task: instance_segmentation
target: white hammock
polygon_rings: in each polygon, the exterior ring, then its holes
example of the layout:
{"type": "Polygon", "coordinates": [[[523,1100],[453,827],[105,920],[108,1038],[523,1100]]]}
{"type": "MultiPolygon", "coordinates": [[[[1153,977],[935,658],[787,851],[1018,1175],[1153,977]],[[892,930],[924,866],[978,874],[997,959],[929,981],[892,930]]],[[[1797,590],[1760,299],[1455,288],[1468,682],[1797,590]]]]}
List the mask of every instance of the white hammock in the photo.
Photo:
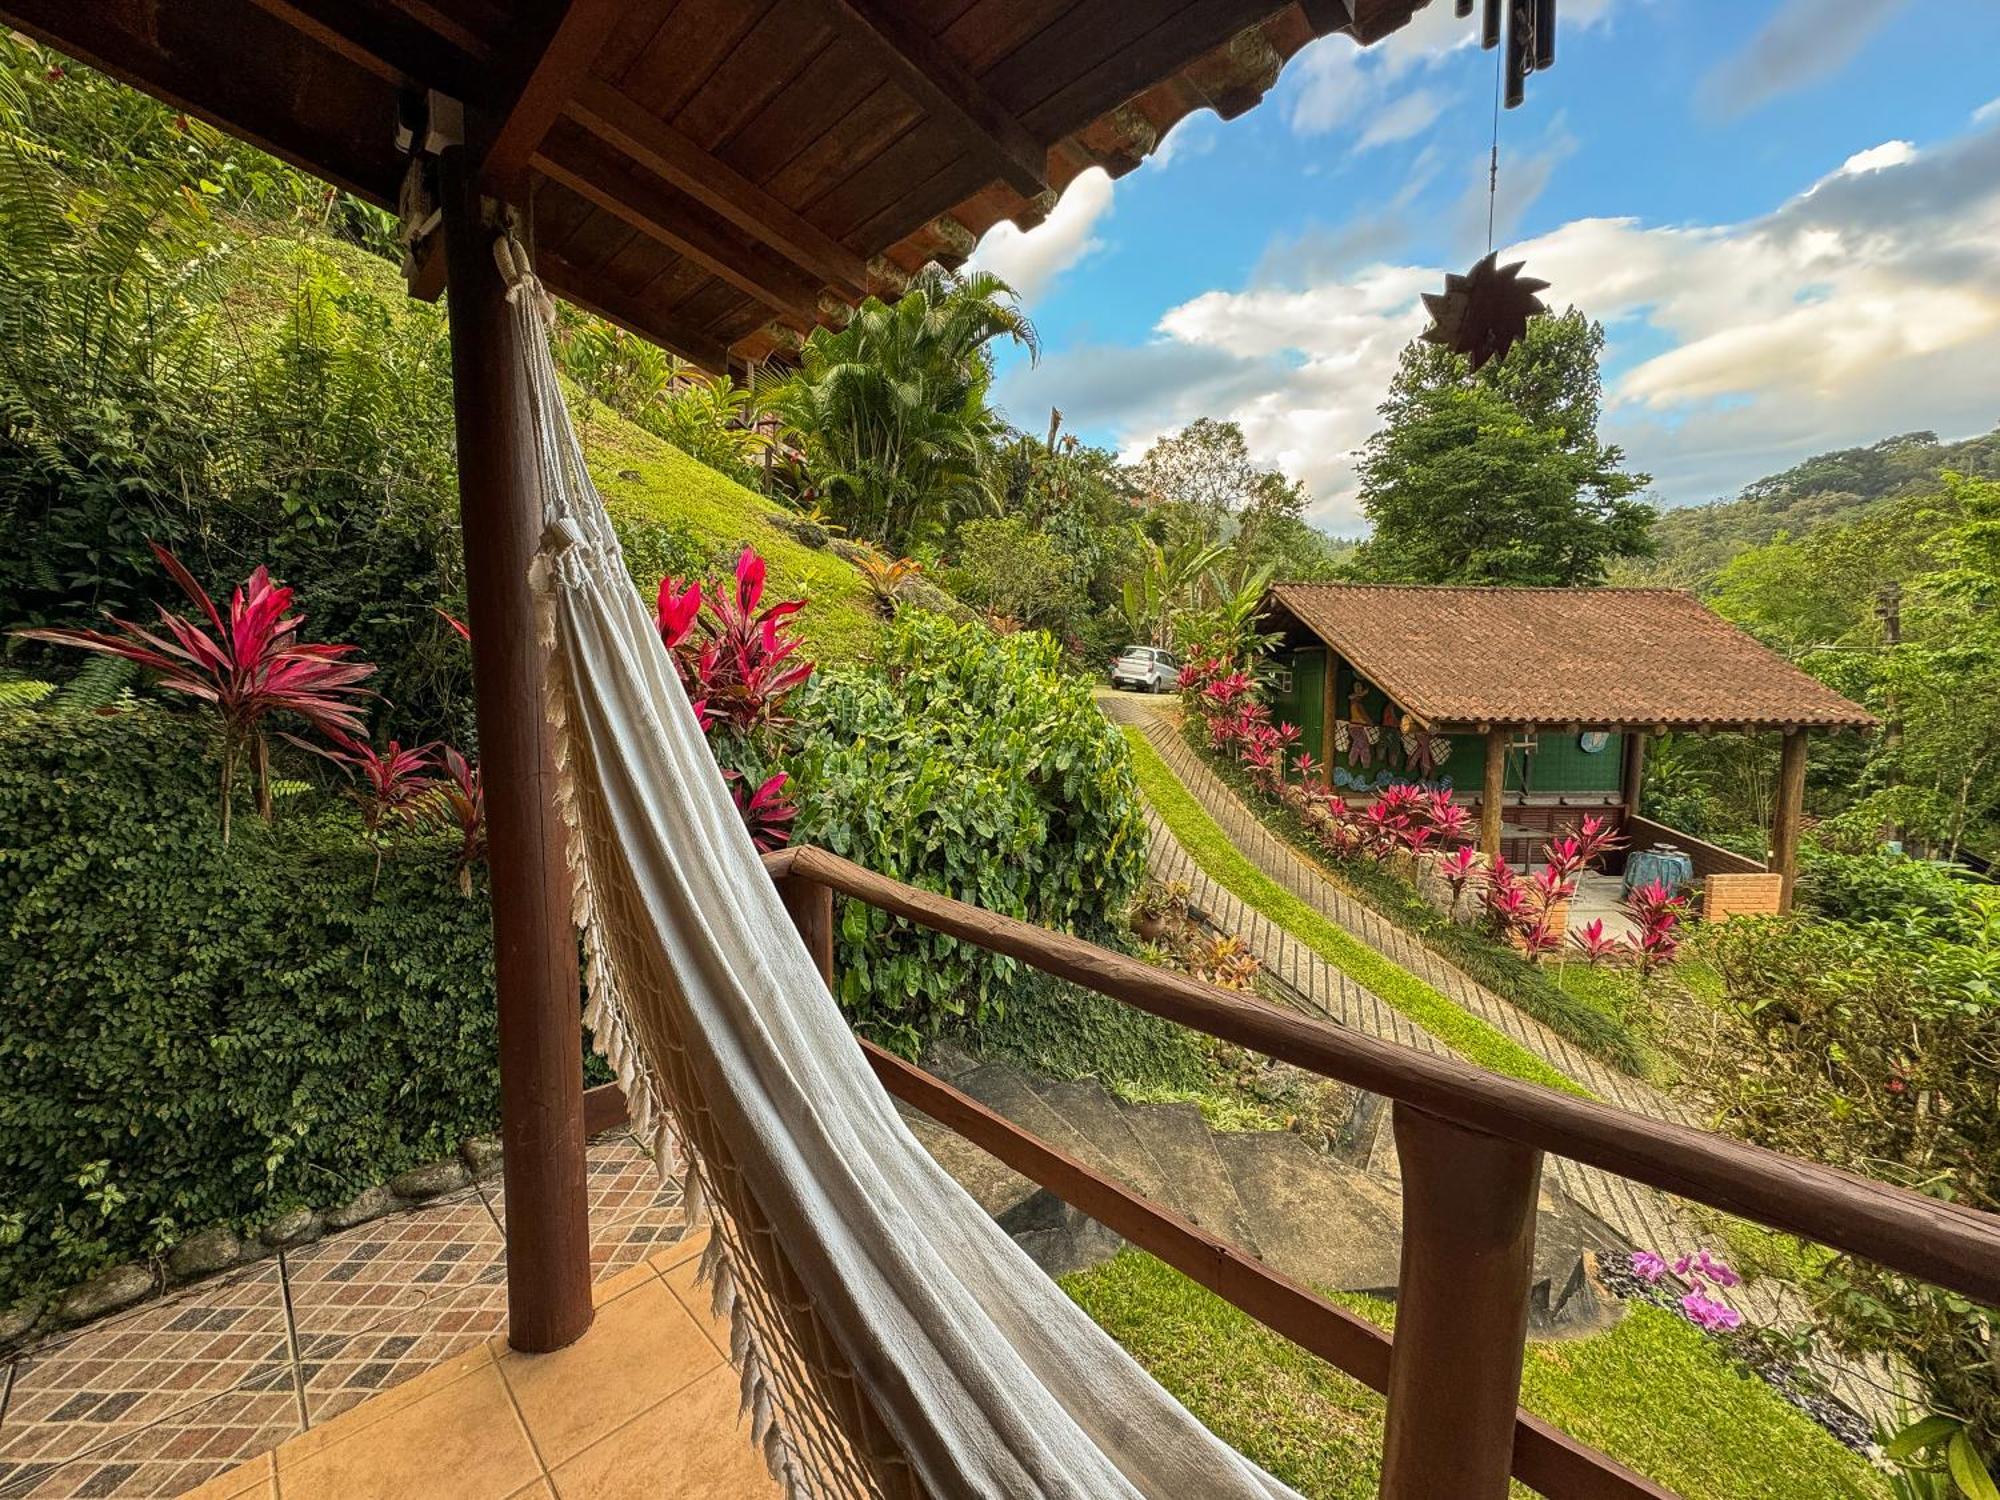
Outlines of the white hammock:
{"type": "Polygon", "coordinates": [[[708,1208],[714,1229],[704,1267],[729,1326],[753,1438],[789,1496],[1263,1500],[1294,1495],[1207,1431],[1076,1307],[918,1144],[871,1073],[741,824],[583,463],[548,349],[542,293],[504,238],[497,249],[509,281],[538,438],[547,524],[534,582],[554,660],[549,696],[580,925],[589,951],[590,1024],[663,1168],[685,1171],[691,1215],[708,1208]]]}

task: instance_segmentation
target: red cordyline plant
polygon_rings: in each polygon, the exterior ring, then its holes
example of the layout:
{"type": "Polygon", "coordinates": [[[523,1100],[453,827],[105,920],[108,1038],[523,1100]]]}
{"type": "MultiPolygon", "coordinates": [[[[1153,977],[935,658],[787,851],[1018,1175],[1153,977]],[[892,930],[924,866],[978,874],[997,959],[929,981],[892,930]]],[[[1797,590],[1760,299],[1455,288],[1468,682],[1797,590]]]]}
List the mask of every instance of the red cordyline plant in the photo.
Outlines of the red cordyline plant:
{"type": "Polygon", "coordinates": [[[746,546],[737,560],[733,590],[665,577],[660,585],[655,616],[662,639],[672,654],[691,701],[702,705],[704,727],[721,726],[742,737],[757,729],[782,726],[782,700],[808,680],[815,664],[797,657],[802,641],[786,624],[803,606],[803,600],[782,601],[760,608],[766,575],[764,559],[746,546]]]}
{"type": "Polygon", "coordinates": [[[229,840],[231,795],[237,770],[247,753],[252,763],[258,812],[267,821],[272,817],[266,722],[273,714],[291,714],[336,742],[366,736],[358,702],[368,693],[358,685],[375,671],[373,664],[350,660],[354,646],[299,641],[304,615],[290,612],[295,591],[273,580],[261,565],[233,592],[226,616],[172,552],[157,543],[150,543],[158,561],[205,617],[207,628],[160,605],[161,632],[107,615],[113,630],[46,628],[15,632],[22,637],[71,646],[132,661],[159,674],[160,686],[213,705],[222,724],[221,823],[224,842],[229,840]]]}
{"type": "Polygon", "coordinates": [[[320,746],[288,735],[286,739],[335,763],[354,776],[356,783],[348,793],[359,809],[367,841],[375,850],[374,879],[378,881],[385,852],[385,832],[391,825],[417,822],[424,813],[426,800],[436,786],[430,774],[436,767],[437,742],[406,749],[392,738],[382,751],[363,741],[344,740],[331,747],[320,746]]]}
{"type": "Polygon", "coordinates": [[[445,746],[441,753],[442,777],[432,783],[420,806],[420,816],[432,824],[456,832],[460,839],[457,882],[462,897],[472,895],[472,867],[484,856],[486,833],[483,781],[479,767],[454,747],[445,746]]]}
{"type": "MultiPolygon", "coordinates": [[[[662,578],[656,601],[656,623],[705,734],[720,732],[745,743],[787,724],[783,702],[809,679],[815,664],[800,657],[801,638],[793,632],[791,620],[804,606],[800,599],[762,604],[767,566],[755,550],[745,547],[737,559],[732,585],[662,578]]],[[[785,844],[797,808],[785,794],[789,779],[782,773],[766,778],[750,791],[749,782],[733,769],[727,772],[734,798],[756,845],[765,852],[785,844]]]]}

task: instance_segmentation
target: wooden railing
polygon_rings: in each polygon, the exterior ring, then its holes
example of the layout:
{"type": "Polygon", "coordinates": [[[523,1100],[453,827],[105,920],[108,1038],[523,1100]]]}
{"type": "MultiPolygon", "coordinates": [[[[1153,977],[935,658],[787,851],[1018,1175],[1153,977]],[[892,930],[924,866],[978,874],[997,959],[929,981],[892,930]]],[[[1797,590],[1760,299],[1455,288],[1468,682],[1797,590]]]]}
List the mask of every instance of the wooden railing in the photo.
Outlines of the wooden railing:
{"type": "Polygon", "coordinates": [[[1703,1132],[1655,1120],[1398,1046],[1151,966],[1086,942],[906,885],[813,847],[793,847],[766,857],[789,911],[824,974],[832,978],[836,892],[1031,966],[1153,1014],[1390,1099],[1402,1172],[1403,1230],[1394,1338],[1168,1210],[1102,1175],[913,1065],[864,1043],[869,1062],[887,1089],[1268,1326],[1388,1397],[1381,1495],[1392,1500],[1503,1500],[1510,1475],[1555,1500],[1673,1500],[1671,1493],[1518,1408],[1542,1152],[1547,1150],[1862,1257],[1986,1303],[2000,1303],[2000,1218],[1703,1132]]]}

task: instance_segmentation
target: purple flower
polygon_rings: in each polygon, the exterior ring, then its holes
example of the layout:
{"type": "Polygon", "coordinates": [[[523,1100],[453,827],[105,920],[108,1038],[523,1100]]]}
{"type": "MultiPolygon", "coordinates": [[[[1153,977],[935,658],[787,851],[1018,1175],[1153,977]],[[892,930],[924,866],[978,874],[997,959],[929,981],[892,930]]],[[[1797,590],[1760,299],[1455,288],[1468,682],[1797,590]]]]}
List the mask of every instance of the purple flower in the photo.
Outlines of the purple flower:
{"type": "Polygon", "coordinates": [[[1666,1264],[1663,1258],[1654,1251],[1634,1251],[1630,1256],[1630,1268],[1635,1275],[1648,1284],[1656,1284],[1666,1273],[1666,1264]]]}
{"type": "Polygon", "coordinates": [[[1732,1331],[1742,1324],[1742,1315],[1731,1307],[1698,1291],[1693,1291],[1680,1299],[1680,1306],[1689,1320],[1705,1330],[1712,1332],[1732,1331]]]}
{"type": "Polygon", "coordinates": [[[1696,1264],[1701,1275],[1720,1287],[1731,1288],[1740,1284],[1742,1279],[1726,1262],[1714,1257],[1704,1249],[1697,1255],[1696,1264]]]}

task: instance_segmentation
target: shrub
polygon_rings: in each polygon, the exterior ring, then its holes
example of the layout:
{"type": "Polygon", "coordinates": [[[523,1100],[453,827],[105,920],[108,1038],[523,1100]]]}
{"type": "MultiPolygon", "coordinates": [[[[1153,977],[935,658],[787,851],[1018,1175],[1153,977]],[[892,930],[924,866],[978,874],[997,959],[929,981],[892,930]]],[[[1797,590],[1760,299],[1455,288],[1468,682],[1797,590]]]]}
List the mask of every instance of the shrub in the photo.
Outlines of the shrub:
{"type": "MultiPolygon", "coordinates": [[[[908,611],[889,629],[878,668],[822,670],[799,698],[804,744],[792,767],[800,795],[796,835],[890,876],[1045,926],[1106,939],[1143,875],[1146,836],[1125,743],[1093,704],[1087,685],[1064,675],[1059,648],[1040,633],[998,636],[981,626],[908,611]]],[[[838,994],[858,1030],[910,1054],[954,1016],[984,1022],[999,1009],[1018,965],[851,903],[840,918],[838,994]]]]}
{"type": "MultiPolygon", "coordinates": [[[[1750,1140],[1989,1211],[2000,1208],[2000,1115],[2000,1013],[1992,978],[2000,969],[2000,902],[1986,896],[1952,918],[1909,916],[1861,924],[1785,917],[1722,924],[1704,942],[1724,985],[1726,1032],[1682,1036],[1684,1066],[1722,1105],[1722,1123],[1750,1140]]],[[[1951,1417],[1990,1467],[2000,1455],[2000,1314],[1943,1290],[1842,1257],[1818,1272],[1812,1284],[1823,1335],[1840,1350],[1889,1352],[1910,1370],[1930,1411],[1951,1417]]]]}
{"type": "Polygon", "coordinates": [[[1948,918],[1954,930],[1962,927],[1958,919],[1968,912],[1976,885],[1937,864],[1880,849],[1858,854],[1835,852],[1812,840],[1801,845],[1802,870],[1798,895],[1801,906],[1838,921],[1898,920],[1909,917],[1948,918]]]}
{"type": "Polygon", "coordinates": [[[0,1307],[38,1286],[63,1284],[217,1222],[256,1223],[300,1204],[329,1205],[494,1125],[498,1086],[487,904],[453,894],[454,842],[411,835],[383,865],[376,887],[375,856],[344,797],[289,807],[272,827],[248,819],[224,848],[214,802],[219,766],[214,737],[196,720],[149,708],[109,715],[44,712],[0,714],[0,822],[11,831],[0,865],[0,1077],[0,1181],[0,1307]]]}

